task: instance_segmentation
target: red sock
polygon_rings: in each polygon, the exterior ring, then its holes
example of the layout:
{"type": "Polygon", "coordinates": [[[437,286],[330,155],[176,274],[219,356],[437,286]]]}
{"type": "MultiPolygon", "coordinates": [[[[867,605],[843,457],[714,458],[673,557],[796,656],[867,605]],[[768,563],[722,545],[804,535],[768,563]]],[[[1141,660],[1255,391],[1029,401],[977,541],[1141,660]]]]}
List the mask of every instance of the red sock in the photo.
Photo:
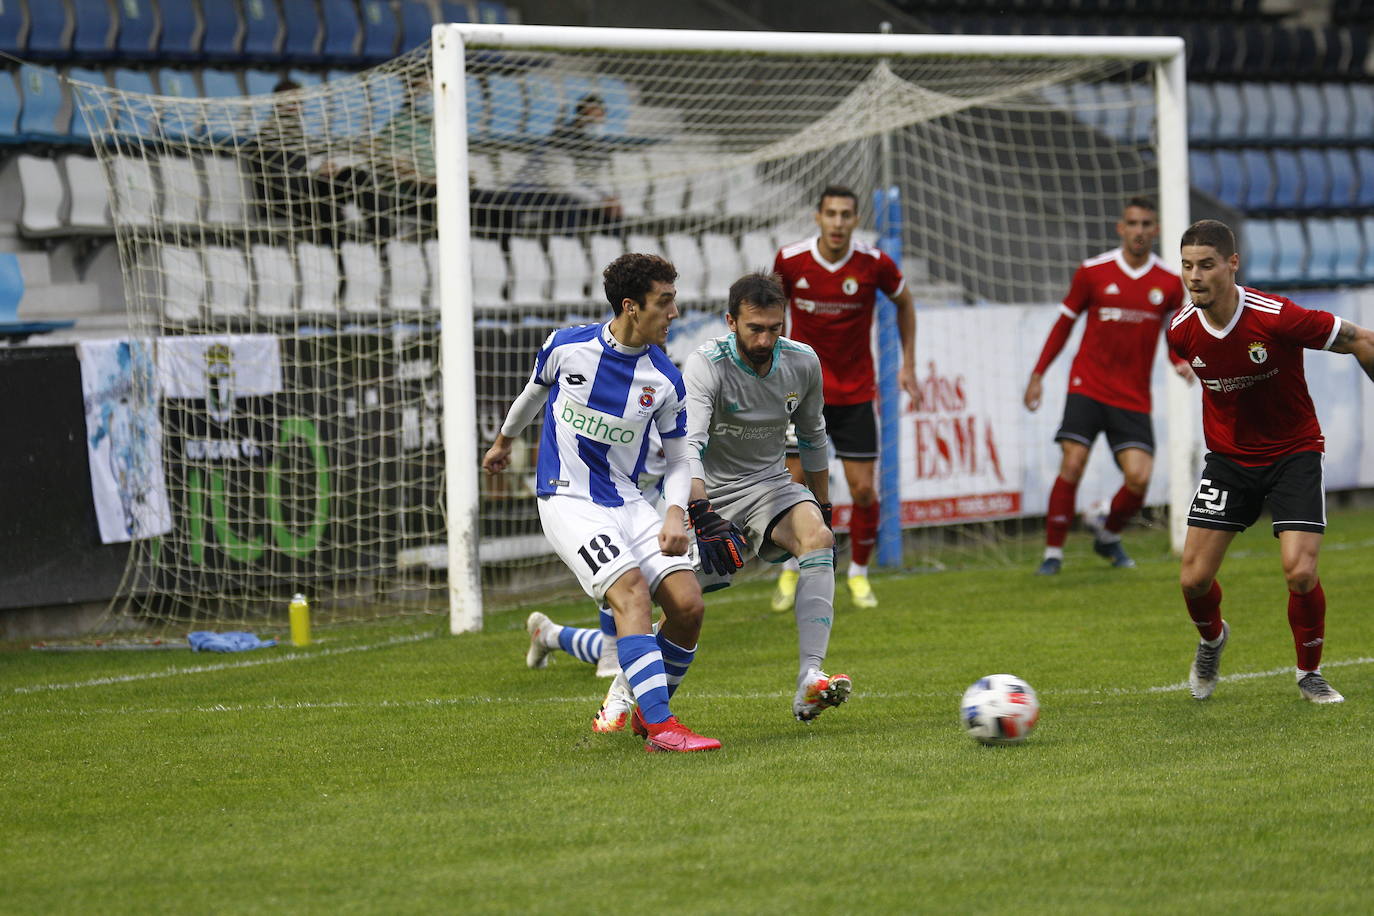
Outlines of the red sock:
{"type": "Polygon", "coordinates": [[[1051,547],[1062,547],[1066,539],[1068,529],[1074,514],[1077,485],[1057,476],[1050,492],[1046,522],[1046,546],[1051,547]]]}
{"type": "MultiPolygon", "coordinates": [[[[1214,580],[1210,589],[1205,595],[1197,598],[1190,598],[1185,595],[1185,601],[1189,614],[1203,639],[1210,641],[1219,638],[1223,633],[1220,607],[1222,591],[1218,581],[1214,580]]],[[[1290,600],[1290,616],[1292,606],[1290,600]]]]}
{"type": "Polygon", "coordinates": [[[1137,494],[1123,485],[1114,496],[1111,502],[1109,513],[1104,524],[1105,531],[1119,534],[1124,528],[1126,524],[1141,508],[1144,502],[1144,493],[1137,494]]]}
{"type": "Polygon", "coordinates": [[[1294,640],[1298,668],[1304,671],[1313,671],[1319,669],[1324,640],[1324,623],[1326,604],[1323,587],[1318,583],[1315,588],[1305,594],[1290,592],[1288,607],[1288,619],[1294,640]]]}
{"type": "Polygon", "coordinates": [[[879,520],[879,505],[876,501],[869,506],[854,505],[850,521],[851,558],[854,563],[861,565],[867,565],[875,543],[879,520]]]}

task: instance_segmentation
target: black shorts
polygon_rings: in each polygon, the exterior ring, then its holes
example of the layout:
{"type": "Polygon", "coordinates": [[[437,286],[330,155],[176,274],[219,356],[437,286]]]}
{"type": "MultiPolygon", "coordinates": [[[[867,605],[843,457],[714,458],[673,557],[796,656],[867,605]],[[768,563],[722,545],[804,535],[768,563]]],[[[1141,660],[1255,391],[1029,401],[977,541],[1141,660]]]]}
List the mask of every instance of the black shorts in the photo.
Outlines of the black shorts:
{"type": "Polygon", "coordinates": [[[1066,440],[1078,442],[1090,448],[1099,433],[1105,433],[1109,445],[1113,453],[1129,448],[1137,448],[1154,455],[1154,437],[1149,414],[1108,405],[1082,394],[1071,393],[1067,395],[1061,426],[1055,435],[1055,441],[1066,440]]]}
{"type": "Polygon", "coordinates": [[[837,457],[843,460],[874,461],[878,458],[878,437],[874,405],[872,401],[850,405],[826,405],[823,410],[827,434],[837,457]]]}
{"type": "Polygon", "coordinates": [[[1271,464],[1258,467],[1246,467],[1215,453],[1207,454],[1201,480],[1188,514],[1187,524],[1192,527],[1240,531],[1254,524],[1259,517],[1264,503],[1268,501],[1275,537],[1281,530],[1296,530],[1323,533],[1326,523],[1322,453],[1308,451],[1285,456],[1271,464]]]}

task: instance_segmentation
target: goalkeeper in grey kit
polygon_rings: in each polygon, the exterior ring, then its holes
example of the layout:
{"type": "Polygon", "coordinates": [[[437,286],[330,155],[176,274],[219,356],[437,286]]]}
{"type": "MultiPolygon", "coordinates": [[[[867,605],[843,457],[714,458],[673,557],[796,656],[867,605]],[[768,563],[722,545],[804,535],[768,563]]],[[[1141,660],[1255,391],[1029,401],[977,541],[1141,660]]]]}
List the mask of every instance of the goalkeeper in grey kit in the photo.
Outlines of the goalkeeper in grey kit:
{"type": "Polygon", "coordinates": [[[761,559],[776,563],[795,555],[801,567],[794,610],[798,630],[800,667],[792,709],[797,719],[809,723],[827,708],[844,703],[853,687],[848,675],[825,675],[823,668],[834,615],[834,562],[829,495],[828,441],[823,414],[822,376],[819,359],[810,347],[783,337],[786,297],[775,276],[755,272],[735,281],[729,292],[727,320],[731,333],[708,341],[688,357],[683,375],[687,393],[687,437],[692,489],[689,512],[703,551],[703,568],[712,545],[756,553],[761,559]],[[788,421],[795,426],[806,487],[793,481],[784,462],[788,421]]]}

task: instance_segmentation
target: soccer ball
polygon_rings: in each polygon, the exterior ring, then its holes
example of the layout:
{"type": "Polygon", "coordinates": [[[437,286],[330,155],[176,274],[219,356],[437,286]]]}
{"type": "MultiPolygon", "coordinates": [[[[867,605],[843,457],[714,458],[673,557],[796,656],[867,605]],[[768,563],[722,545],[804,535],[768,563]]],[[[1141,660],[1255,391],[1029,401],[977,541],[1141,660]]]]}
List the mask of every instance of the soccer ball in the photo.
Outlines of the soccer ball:
{"type": "Polygon", "coordinates": [[[979,679],[966,690],[961,701],[961,719],[968,733],[980,743],[992,745],[1008,745],[1022,742],[1032,733],[1038,721],[1040,708],[1035,692],[1024,680],[1009,674],[993,674],[979,679]]]}

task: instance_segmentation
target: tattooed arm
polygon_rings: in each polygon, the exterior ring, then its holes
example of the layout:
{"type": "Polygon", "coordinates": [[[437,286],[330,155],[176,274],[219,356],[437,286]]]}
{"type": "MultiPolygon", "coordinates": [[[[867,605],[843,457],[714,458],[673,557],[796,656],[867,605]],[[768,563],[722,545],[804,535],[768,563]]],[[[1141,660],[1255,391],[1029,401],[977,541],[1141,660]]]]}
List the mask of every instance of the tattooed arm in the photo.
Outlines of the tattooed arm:
{"type": "Polygon", "coordinates": [[[1329,349],[1334,352],[1353,354],[1367,376],[1374,381],[1374,332],[1343,320],[1329,349]]]}

